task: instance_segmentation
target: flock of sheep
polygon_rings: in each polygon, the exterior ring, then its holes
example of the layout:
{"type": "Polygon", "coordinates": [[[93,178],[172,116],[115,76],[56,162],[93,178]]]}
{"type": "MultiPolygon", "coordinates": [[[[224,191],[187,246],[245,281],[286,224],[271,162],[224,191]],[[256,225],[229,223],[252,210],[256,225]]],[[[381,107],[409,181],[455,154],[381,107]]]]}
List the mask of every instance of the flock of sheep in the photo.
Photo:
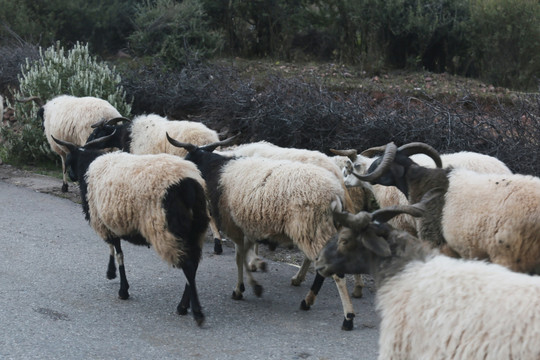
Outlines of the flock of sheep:
{"type": "Polygon", "coordinates": [[[115,278],[117,261],[120,278],[119,298],[127,299],[129,294],[120,239],[139,245],[151,245],[166,262],[182,269],[188,282],[176,311],[184,316],[190,309],[198,325],[205,320],[197,293],[195,278],[208,225],[215,237],[215,252],[221,253],[221,234],[234,241],[238,274],[232,298],[241,299],[245,290],[243,269],[256,296],[261,296],[263,289],[250,271],[266,264],[257,254],[257,244],[263,241],[271,246],[294,244],[305,256],[302,266],[290,281],[297,286],[304,280],[310,264],[315,262],[315,279],[300,308],[308,310],[313,304],[326,276],[334,278],[343,306],[343,330],[352,330],[355,314],[343,274],[355,274],[354,296],[362,296],[362,274],[370,273],[377,281],[377,307],[381,316],[380,359],[499,358],[540,359],[540,278],[534,275],[540,272],[540,178],[512,173],[505,164],[490,156],[468,152],[439,155],[435,149],[425,143],[412,143],[398,147],[392,143],[357,154],[357,150],[331,150],[337,155],[328,156],[316,151],[283,148],[264,142],[231,146],[236,137],[219,141],[219,134],[198,122],[168,120],[156,115],[140,115],[129,121],[107,102],[98,98],[61,95],[44,103],[40,110],[48,143],[61,156],[64,175],[63,190],[67,191],[67,175],[79,184],[84,215],[96,232],[111,247],[107,278],[115,278]],[[369,197],[374,197],[381,209],[373,211],[369,197]]]}

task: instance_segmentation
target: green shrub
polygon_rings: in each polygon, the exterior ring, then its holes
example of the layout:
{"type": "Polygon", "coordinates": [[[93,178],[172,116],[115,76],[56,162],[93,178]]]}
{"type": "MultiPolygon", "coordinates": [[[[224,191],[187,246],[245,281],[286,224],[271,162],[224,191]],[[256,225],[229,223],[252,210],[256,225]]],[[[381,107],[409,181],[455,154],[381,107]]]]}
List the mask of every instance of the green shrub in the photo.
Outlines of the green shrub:
{"type": "MultiPolygon", "coordinates": [[[[45,101],[62,94],[67,94],[77,96],[92,96],[108,100],[123,116],[130,116],[131,106],[126,100],[120,77],[116,72],[114,66],[111,70],[107,64],[98,61],[89,54],[88,46],[77,43],[72,49],[66,52],[59,44],[48,48],[44,52],[40,47],[40,59],[31,62],[27,61],[22,67],[22,73],[19,77],[19,89],[14,91],[12,95],[15,99],[36,96],[45,101]]],[[[38,105],[33,102],[19,103],[9,104],[14,108],[17,120],[14,126],[0,128],[8,154],[9,161],[16,162],[57,160],[50,149],[42,130],[41,123],[37,118],[38,105]]]]}
{"type": "Polygon", "coordinates": [[[472,48],[471,52],[477,63],[477,70],[479,77],[496,85],[537,90],[540,73],[540,2],[536,0],[471,0],[471,21],[469,33],[471,37],[472,48]]]}
{"type": "Polygon", "coordinates": [[[160,0],[154,1],[146,0],[141,4],[137,6],[134,20],[136,29],[129,37],[130,47],[136,54],[150,56],[157,55],[168,65],[173,67],[187,63],[193,59],[197,60],[211,57],[222,48],[223,42],[221,34],[210,29],[203,7],[199,0],[185,0],[179,3],[171,0],[160,0]]]}

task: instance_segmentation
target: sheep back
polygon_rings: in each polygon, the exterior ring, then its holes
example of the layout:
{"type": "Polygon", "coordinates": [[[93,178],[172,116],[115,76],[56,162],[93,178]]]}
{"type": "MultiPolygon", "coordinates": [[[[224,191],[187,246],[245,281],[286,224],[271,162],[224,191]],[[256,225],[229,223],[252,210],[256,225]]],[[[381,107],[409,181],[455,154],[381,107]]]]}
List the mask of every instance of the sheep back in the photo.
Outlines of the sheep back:
{"type": "Polygon", "coordinates": [[[68,154],[65,150],[52,139],[51,135],[59,139],[83,146],[92,131],[91,125],[103,119],[110,119],[121,116],[119,112],[107,101],[96,97],[78,97],[67,95],[62,95],[49,100],[43,107],[43,123],[47,140],[51,147],[51,149],[59,154],[68,154]]]}
{"type": "Polygon", "coordinates": [[[220,210],[220,220],[226,233],[234,232],[237,237],[241,230],[245,235],[253,239],[271,238],[281,240],[287,238],[293,241],[311,260],[315,259],[318,253],[336,231],[332,217],[332,208],[341,208],[344,197],[344,190],[333,174],[326,170],[314,165],[288,161],[263,158],[246,157],[232,160],[223,168],[219,185],[221,193],[220,210]]]}
{"type": "Polygon", "coordinates": [[[450,180],[443,210],[442,229],[444,237],[451,248],[463,257],[472,258],[489,259],[493,262],[506,266],[515,271],[530,272],[540,266],[540,179],[529,175],[478,174],[464,169],[455,169],[449,173],[450,180]]]}
{"type": "Polygon", "coordinates": [[[439,255],[425,261],[414,261],[408,264],[402,272],[384,282],[377,292],[377,309],[381,316],[379,346],[380,350],[379,359],[536,359],[540,353],[540,326],[537,321],[540,316],[540,278],[513,272],[499,265],[470,260],[455,259],[439,255]]]}
{"type": "Polygon", "coordinates": [[[134,154],[153,154],[166,153],[184,157],[187,153],[185,149],[173,146],[166,140],[166,133],[179,141],[189,143],[200,146],[219,141],[218,134],[201,123],[197,122],[183,120],[181,121],[167,119],[155,114],[141,115],[133,119],[131,127],[131,137],[130,152],[134,154]]]}
{"type": "MultiPolygon", "coordinates": [[[[186,250],[184,241],[179,241],[177,236],[168,230],[167,219],[163,202],[168,190],[175,184],[180,183],[183,179],[190,178],[198,182],[205,192],[205,183],[195,165],[176,156],[166,154],[154,155],[136,155],[120,152],[116,152],[100,156],[90,164],[85,176],[88,185],[87,196],[91,226],[104,240],[114,235],[119,237],[140,234],[154,247],[156,251],[165,261],[174,266],[178,266],[185,255],[186,250]]],[[[203,238],[198,240],[202,242],[203,238]]]]}

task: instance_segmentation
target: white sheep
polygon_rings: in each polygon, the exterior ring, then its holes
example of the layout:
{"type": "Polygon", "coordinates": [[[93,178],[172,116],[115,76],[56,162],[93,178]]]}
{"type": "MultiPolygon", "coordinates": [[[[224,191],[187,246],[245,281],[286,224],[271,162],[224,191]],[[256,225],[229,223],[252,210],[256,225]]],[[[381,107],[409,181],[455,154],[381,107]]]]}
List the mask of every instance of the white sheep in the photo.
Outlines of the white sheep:
{"type": "MultiPolygon", "coordinates": [[[[441,154],[442,167],[446,168],[450,167],[468,169],[480,173],[512,174],[511,170],[500,160],[491,156],[475,152],[461,151],[461,152],[441,154]]],[[[380,148],[372,148],[364,151],[358,155],[356,150],[330,150],[336,154],[347,156],[349,160],[342,168],[343,175],[345,178],[345,184],[349,187],[366,186],[365,182],[360,181],[357,177],[352,174],[353,171],[358,174],[363,174],[367,173],[370,166],[376,159],[375,155],[379,154],[380,148]]],[[[408,201],[404,194],[395,187],[390,187],[374,184],[370,188],[378,204],[381,208],[399,204],[408,204],[408,201]]],[[[396,228],[405,230],[417,236],[417,229],[416,220],[411,216],[407,214],[402,214],[392,219],[391,224],[396,228]]],[[[419,165],[432,168],[435,167],[434,161],[428,156],[424,154],[416,154],[411,156],[412,160],[419,165]]]]}
{"type": "Polygon", "coordinates": [[[540,358],[540,283],[540,277],[517,273],[501,266],[480,261],[450,258],[428,248],[416,238],[404,231],[395,229],[384,223],[392,216],[402,212],[418,216],[426,210],[417,204],[408,209],[404,207],[381,209],[372,214],[362,213],[355,215],[344,213],[335,215],[344,226],[338,238],[327,245],[315,262],[317,270],[324,276],[330,276],[336,273],[353,273],[370,270],[376,281],[376,307],[381,317],[379,344],[379,359],[536,359],[540,358]]]}
{"type": "MultiPolygon", "coordinates": [[[[115,134],[100,146],[104,148],[118,148],[133,154],[155,154],[166,153],[183,157],[186,155],[186,150],[170,145],[166,140],[165,135],[166,131],[177,139],[199,145],[203,145],[219,141],[218,133],[199,122],[181,120],[169,120],[156,114],[138,115],[131,122],[123,117],[103,120],[91,125],[94,129],[88,137],[88,142],[114,133],[115,134]]],[[[214,251],[218,254],[222,254],[222,238],[213,220],[211,218],[210,226],[214,239],[214,251]]]]}
{"type": "MultiPolygon", "coordinates": [[[[334,159],[329,157],[321,152],[313,150],[281,147],[266,141],[260,141],[258,142],[238,145],[225,149],[220,153],[237,157],[244,156],[251,156],[282,160],[299,161],[297,162],[312,164],[323,168],[333,173],[342,184],[345,190],[345,197],[344,208],[350,212],[357,212],[364,209],[365,201],[365,194],[362,187],[346,188],[340,167],[336,163],[334,159]]],[[[248,252],[248,265],[250,270],[253,271],[266,268],[266,262],[261,259],[258,254],[258,243],[248,252]]],[[[298,286],[304,281],[311,262],[308,257],[304,257],[303,261],[298,271],[291,279],[291,285],[298,286]]],[[[362,297],[362,291],[364,283],[360,275],[356,275],[354,289],[352,293],[354,297],[362,297]]]]}
{"type": "Polygon", "coordinates": [[[399,149],[391,142],[386,147],[385,154],[374,162],[366,175],[353,174],[361,180],[388,186],[395,186],[406,195],[410,203],[416,202],[428,191],[434,187],[444,189],[446,195],[438,201],[431,201],[429,214],[418,220],[418,233],[420,238],[431,242],[446,254],[468,258],[486,259],[514,270],[527,273],[536,273],[540,271],[540,178],[527,175],[513,174],[481,174],[462,168],[433,169],[420,166],[408,157],[414,153],[424,152],[440,165],[441,160],[436,150],[424,143],[414,143],[403,145],[399,149]]]}
{"type": "Polygon", "coordinates": [[[66,168],[66,161],[67,153],[66,148],[53,141],[52,137],[76,144],[81,145],[85,143],[92,130],[91,125],[98,121],[121,117],[121,115],[108,101],[94,97],[77,97],[69,95],[60,95],[44,103],[39,97],[33,97],[17,100],[22,102],[35,101],[41,106],[38,112],[38,116],[42,118],[42,123],[47,140],[52,150],[61,157],[63,176],[62,192],[66,192],[68,188],[66,168]]]}
{"type": "MultiPolygon", "coordinates": [[[[186,159],[194,162],[200,170],[207,184],[212,206],[212,212],[220,230],[235,243],[238,274],[237,286],[233,292],[233,299],[242,299],[244,290],[243,269],[247,265],[246,253],[256,240],[265,239],[282,244],[295,244],[309,260],[314,260],[321,249],[336,231],[332,215],[333,210],[342,209],[345,192],[341,183],[334,174],[318,166],[304,163],[256,157],[228,157],[213,153],[216,147],[228,144],[235,137],[201,147],[177,141],[167,135],[167,139],[174,145],[185,148],[188,152],[186,159]]],[[[334,278],[343,304],[344,318],[342,329],[350,331],[353,327],[354,311],[349,297],[345,279],[335,276],[334,278]]],[[[301,304],[301,309],[308,310],[313,303],[324,279],[317,273],[313,286],[301,304]]],[[[262,294],[262,287],[254,279],[252,273],[247,272],[249,283],[258,297],[262,294]]]]}
{"type": "Polygon", "coordinates": [[[102,139],[87,143],[84,147],[53,138],[54,141],[68,150],[67,162],[70,178],[79,182],[83,210],[87,219],[92,227],[101,238],[110,245],[111,253],[107,275],[109,279],[116,277],[116,268],[114,262],[114,250],[118,261],[120,276],[120,284],[119,297],[126,300],[129,296],[129,285],[126,278],[123,254],[119,240],[123,239],[136,245],[151,245],[164,260],[172,266],[182,268],[187,280],[186,288],[177,309],[178,314],[185,315],[189,306],[198,325],[202,324],[204,318],[196,290],[195,277],[209,220],[207,206],[205,182],[194,164],[169,154],[149,155],[136,155],[120,152],[107,153],[93,149],[102,139]]]}

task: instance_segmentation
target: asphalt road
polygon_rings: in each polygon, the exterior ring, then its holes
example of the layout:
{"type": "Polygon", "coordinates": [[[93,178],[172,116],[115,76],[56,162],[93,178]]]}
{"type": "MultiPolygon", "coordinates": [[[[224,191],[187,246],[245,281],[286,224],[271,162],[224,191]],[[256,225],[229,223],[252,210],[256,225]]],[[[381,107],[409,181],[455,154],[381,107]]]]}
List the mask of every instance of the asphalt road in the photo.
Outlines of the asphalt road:
{"type": "Polygon", "coordinates": [[[249,287],[244,294],[244,300],[235,301],[230,298],[237,278],[233,247],[226,246],[222,255],[212,254],[213,246],[209,239],[205,246],[197,277],[198,290],[206,321],[202,327],[197,327],[191,315],[179,316],[175,312],[185,281],[182,271],[170,267],[151,249],[124,244],[124,251],[131,298],[126,301],[118,299],[119,279],[107,280],[105,276],[109,248],[93,231],[84,219],[80,205],[68,200],[9,183],[4,178],[0,183],[0,359],[376,359],[379,320],[374,310],[374,295],[366,288],[363,299],[353,299],[356,314],[354,331],[347,332],[340,330],[343,314],[336,287],[330,280],[325,283],[314,306],[307,312],[298,308],[308,290],[314,274],[308,274],[308,281],[299,287],[290,286],[290,279],[297,269],[286,263],[269,261],[269,272],[255,274],[264,289],[264,295],[257,299],[249,287]]]}

